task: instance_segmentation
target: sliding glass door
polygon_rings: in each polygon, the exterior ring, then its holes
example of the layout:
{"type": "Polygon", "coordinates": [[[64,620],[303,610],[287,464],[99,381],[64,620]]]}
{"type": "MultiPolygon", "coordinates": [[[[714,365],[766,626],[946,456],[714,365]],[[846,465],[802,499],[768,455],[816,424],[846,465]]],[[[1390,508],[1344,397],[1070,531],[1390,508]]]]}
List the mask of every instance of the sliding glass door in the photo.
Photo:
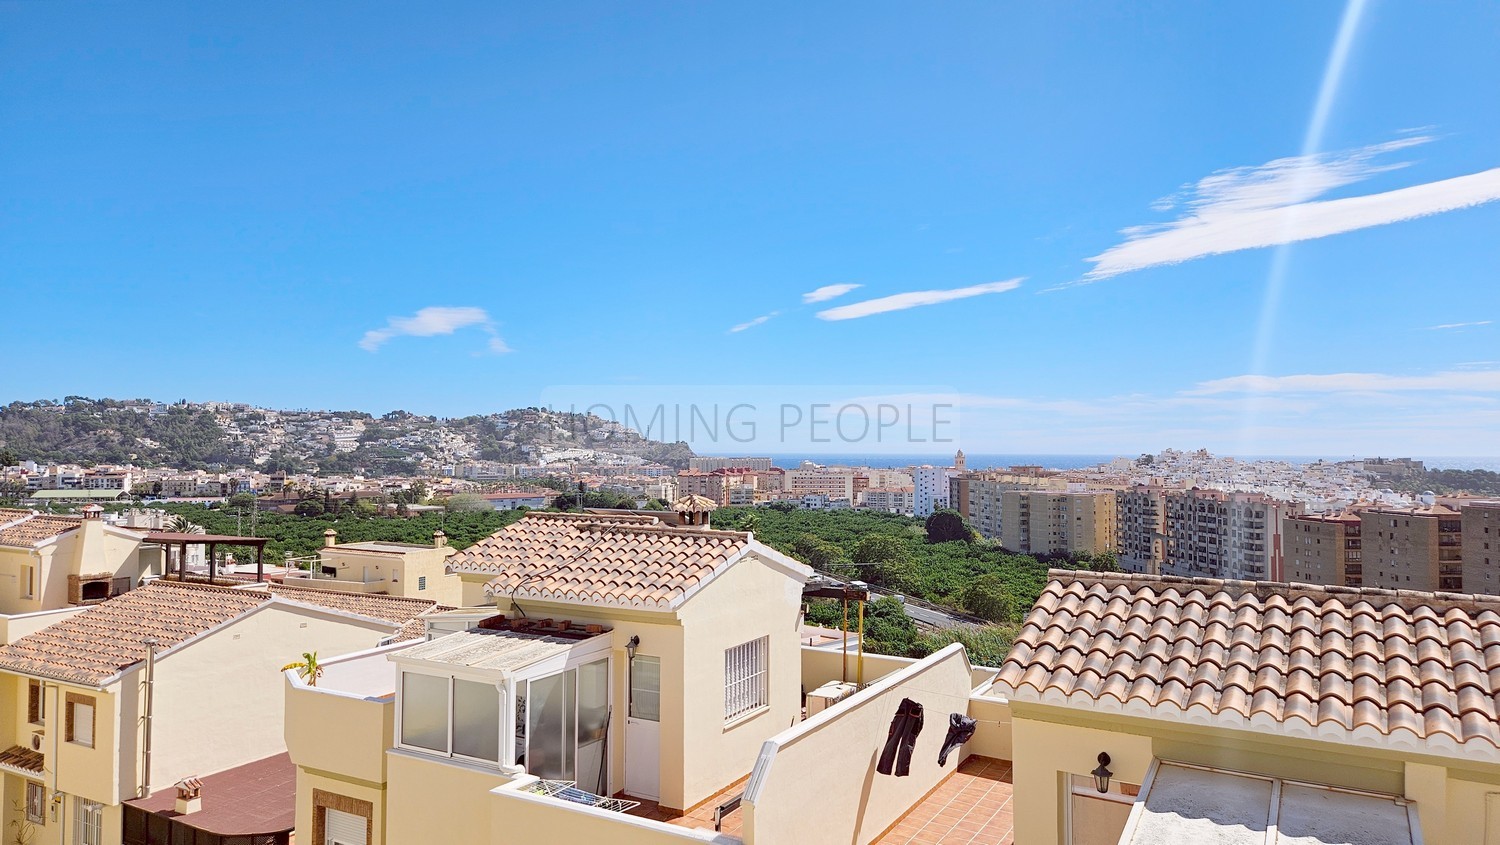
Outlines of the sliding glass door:
{"type": "Polygon", "coordinates": [[[609,680],[608,659],[602,659],[554,674],[517,683],[518,751],[524,754],[520,761],[529,773],[545,779],[575,781],[581,789],[593,791],[607,790],[607,740],[609,710],[609,680]]]}

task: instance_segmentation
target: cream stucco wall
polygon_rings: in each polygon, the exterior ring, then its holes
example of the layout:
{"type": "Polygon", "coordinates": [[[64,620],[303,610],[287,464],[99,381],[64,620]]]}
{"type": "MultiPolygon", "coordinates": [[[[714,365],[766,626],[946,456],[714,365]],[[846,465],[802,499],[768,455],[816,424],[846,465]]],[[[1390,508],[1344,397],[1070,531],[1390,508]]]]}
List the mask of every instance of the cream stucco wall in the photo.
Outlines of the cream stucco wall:
{"type": "MultiPolygon", "coordinates": [[[[315,651],[325,658],[369,648],[391,633],[389,626],[323,611],[274,602],[162,657],[157,664],[154,739],[151,783],[153,791],[170,785],[183,777],[206,775],[286,751],[283,723],[285,696],[280,669],[306,651],[315,651]]],[[[140,668],[130,674],[132,684],[140,684],[140,668]]],[[[132,794],[138,764],[130,766],[132,794]]]]}
{"type": "MultiPolygon", "coordinates": [[[[378,584],[378,590],[391,595],[432,600],[447,606],[462,606],[464,591],[460,576],[446,573],[446,559],[457,551],[449,546],[424,547],[414,545],[400,554],[337,546],[320,549],[320,566],[336,568],[338,575],[333,584],[371,582],[378,584]]],[[[329,582],[314,579],[310,586],[326,586],[329,582]]]]}
{"type": "Polygon", "coordinates": [[[388,752],[387,785],[386,840],[395,845],[411,843],[442,843],[446,845],[483,845],[503,841],[563,842],[569,840],[557,838],[544,829],[525,839],[512,839],[507,827],[491,831],[492,803],[489,791],[510,781],[496,770],[444,758],[435,758],[397,749],[388,752]]]}
{"type": "Polygon", "coordinates": [[[301,767],[322,771],[355,781],[379,784],[385,783],[385,751],[393,745],[394,698],[375,700],[341,695],[294,685],[282,678],[285,685],[285,743],[294,763],[301,767]]]}
{"type": "Polygon", "coordinates": [[[368,802],[372,805],[373,813],[369,845],[384,845],[386,834],[384,823],[386,816],[386,792],[384,785],[334,776],[328,773],[298,767],[297,782],[295,828],[299,841],[311,842],[314,828],[313,817],[314,811],[313,799],[314,789],[368,802]]]}
{"type": "Polygon", "coordinates": [[[84,520],[78,529],[59,536],[33,549],[0,547],[0,614],[22,614],[68,606],[68,575],[108,574],[112,577],[130,577],[134,584],[143,573],[154,568],[155,556],[143,556],[140,536],[105,526],[100,520],[84,520]],[[22,597],[23,566],[34,570],[35,587],[30,598],[22,597]],[[143,560],[148,566],[143,571],[143,560]]]}
{"type": "Polygon", "coordinates": [[[1208,725],[1098,714],[1066,708],[1012,703],[1012,728],[1017,842],[1061,843],[1064,774],[1087,774],[1096,764],[1096,754],[1107,750],[1118,781],[1140,783],[1153,758],[1386,794],[1401,795],[1416,802],[1425,841],[1447,845],[1483,845],[1500,840],[1500,813],[1487,820],[1487,805],[1500,801],[1500,765],[1428,755],[1377,743],[1350,744],[1225,729],[1208,725]]]}
{"type": "Polygon", "coordinates": [[[967,713],[971,688],[970,666],[961,646],[952,645],[887,678],[767,742],[748,787],[742,808],[747,843],[800,843],[841,842],[866,845],[890,828],[916,803],[955,769],[968,750],[952,752],[944,766],[937,763],[950,712],[967,713]],[[924,707],[924,725],[915,742],[909,776],[900,778],[876,773],[877,764],[897,707],[903,698],[910,698],[924,707]]]}
{"type": "Polygon", "coordinates": [[[720,576],[686,603],[681,612],[684,635],[683,670],[683,739],[684,743],[682,803],[668,805],[688,810],[750,773],[763,741],[795,724],[800,717],[802,665],[800,634],[801,583],[756,560],[745,560],[720,576]],[[725,724],[725,650],[768,635],[768,707],[754,714],[725,724]]]}

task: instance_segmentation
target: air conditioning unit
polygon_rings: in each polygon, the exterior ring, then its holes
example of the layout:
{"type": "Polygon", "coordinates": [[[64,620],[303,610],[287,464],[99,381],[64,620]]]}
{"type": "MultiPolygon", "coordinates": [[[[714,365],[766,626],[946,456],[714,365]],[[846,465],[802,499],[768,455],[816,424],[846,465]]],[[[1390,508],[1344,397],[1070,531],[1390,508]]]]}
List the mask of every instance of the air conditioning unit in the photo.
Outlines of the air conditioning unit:
{"type": "Polygon", "coordinates": [[[31,738],[31,748],[35,751],[41,751],[44,743],[45,735],[45,731],[33,731],[31,738]]]}
{"type": "Polygon", "coordinates": [[[858,688],[855,683],[830,681],[807,695],[806,708],[808,718],[832,706],[856,692],[858,688]]]}

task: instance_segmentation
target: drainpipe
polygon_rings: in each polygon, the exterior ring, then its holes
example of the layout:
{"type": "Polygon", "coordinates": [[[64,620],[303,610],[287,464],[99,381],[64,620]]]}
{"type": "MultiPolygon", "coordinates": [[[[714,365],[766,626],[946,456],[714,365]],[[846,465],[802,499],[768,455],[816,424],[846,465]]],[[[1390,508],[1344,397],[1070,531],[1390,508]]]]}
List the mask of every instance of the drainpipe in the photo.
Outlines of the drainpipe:
{"type": "Polygon", "coordinates": [[[153,722],[155,654],[159,641],[154,638],[146,638],[143,642],[146,649],[144,719],[143,754],[143,770],[139,792],[139,797],[149,797],[150,793],[152,754],[152,734],[153,722]]]}

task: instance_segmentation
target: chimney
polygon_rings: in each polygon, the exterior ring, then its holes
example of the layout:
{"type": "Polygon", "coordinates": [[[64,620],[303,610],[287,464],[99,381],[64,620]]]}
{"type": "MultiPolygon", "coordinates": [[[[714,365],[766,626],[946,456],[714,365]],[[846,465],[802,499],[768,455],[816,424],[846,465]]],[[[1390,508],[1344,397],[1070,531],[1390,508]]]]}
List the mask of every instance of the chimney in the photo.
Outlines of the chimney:
{"type": "Polygon", "coordinates": [[[93,520],[102,519],[104,508],[97,504],[90,504],[83,507],[80,511],[84,519],[89,520],[93,520]]]}
{"type": "Polygon", "coordinates": [[[201,799],[200,794],[203,783],[198,778],[188,777],[178,782],[175,786],[176,790],[175,810],[180,816],[201,811],[201,799]]]}
{"type": "Polygon", "coordinates": [[[334,529],[330,528],[324,531],[324,547],[334,547],[337,543],[337,533],[334,529]]]}
{"type": "Polygon", "coordinates": [[[447,535],[442,529],[438,529],[433,532],[433,546],[436,548],[441,548],[447,546],[447,535]]]}

